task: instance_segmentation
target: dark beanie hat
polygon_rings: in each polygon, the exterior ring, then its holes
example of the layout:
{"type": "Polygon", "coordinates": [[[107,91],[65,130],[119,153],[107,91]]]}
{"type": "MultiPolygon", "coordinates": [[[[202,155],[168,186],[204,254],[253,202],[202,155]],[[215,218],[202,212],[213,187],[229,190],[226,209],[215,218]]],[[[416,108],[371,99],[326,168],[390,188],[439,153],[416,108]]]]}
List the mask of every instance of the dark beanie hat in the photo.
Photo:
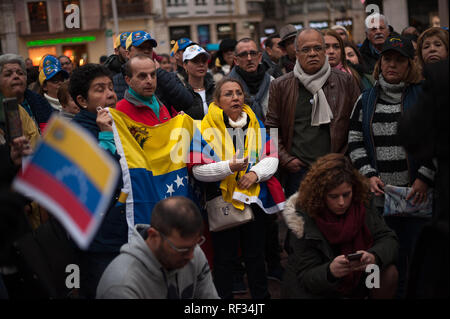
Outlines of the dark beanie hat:
{"type": "Polygon", "coordinates": [[[223,52],[233,50],[235,49],[237,42],[235,39],[226,38],[221,41],[219,47],[219,51],[223,52]]]}

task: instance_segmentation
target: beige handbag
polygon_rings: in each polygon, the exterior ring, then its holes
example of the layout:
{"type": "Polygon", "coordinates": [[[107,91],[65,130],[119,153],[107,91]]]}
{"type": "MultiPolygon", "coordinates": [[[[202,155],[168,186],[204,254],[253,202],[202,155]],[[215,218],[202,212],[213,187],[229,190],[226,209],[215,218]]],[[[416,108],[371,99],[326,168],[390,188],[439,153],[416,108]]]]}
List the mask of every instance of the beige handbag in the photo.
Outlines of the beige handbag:
{"type": "Polygon", "coordinates": [[[227,229],[241,225],[251,221],[255,218],[254,217],[251,207],[245,203],[245,209],[241,211],[235,208],[232,204],[225,201],[222,196],[217,196],[217,197],[205,203],[208,215],[209,229],[211,232],[215,232],[227,229]]]}

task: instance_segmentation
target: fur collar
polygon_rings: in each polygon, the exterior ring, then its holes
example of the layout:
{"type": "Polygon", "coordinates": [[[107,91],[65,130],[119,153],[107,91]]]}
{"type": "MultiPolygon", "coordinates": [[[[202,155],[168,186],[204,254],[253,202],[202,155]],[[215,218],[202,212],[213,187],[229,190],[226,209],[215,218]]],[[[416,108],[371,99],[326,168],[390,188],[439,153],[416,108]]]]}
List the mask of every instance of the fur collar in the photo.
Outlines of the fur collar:
{"type": "Polygon", "coordinates": [[[284,209],[282,213],[284,219],[288,228],[292,231],[295,236],[300,239],[304,236],[304,218],[300,216],[296,210],[296,203],[298,196],[298,192],[290,197],[287,201],[284,209]]]}

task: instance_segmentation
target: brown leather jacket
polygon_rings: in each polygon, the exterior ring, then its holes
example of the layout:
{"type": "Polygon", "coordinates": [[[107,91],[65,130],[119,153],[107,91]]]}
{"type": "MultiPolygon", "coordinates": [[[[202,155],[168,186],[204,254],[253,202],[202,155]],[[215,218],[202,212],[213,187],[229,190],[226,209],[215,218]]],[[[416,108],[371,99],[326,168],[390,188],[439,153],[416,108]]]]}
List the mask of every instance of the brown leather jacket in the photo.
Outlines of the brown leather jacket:
{"type": "MultiPolygon", "coordinates": [[[[299,91],[299,80],[295,77],[293,71],[272,81],[270,87],[268,111],[266,117],[265,126],[269,128],[278,128],[278,153],[281,167],[285,167],[287,163],[296,157],[290,154],[294,127],[295,109],[297,104],[299,91]]],[[[360,94],[360,90],[352,76],[346,73],[332,69],[329,77],[323,87],[324,92],[333,114],[333,118],[330,124],[331,146],[331,152],[344,154],[347,149],[347,142],[350,116],[353,109],[354,105],[360,94]]]]}

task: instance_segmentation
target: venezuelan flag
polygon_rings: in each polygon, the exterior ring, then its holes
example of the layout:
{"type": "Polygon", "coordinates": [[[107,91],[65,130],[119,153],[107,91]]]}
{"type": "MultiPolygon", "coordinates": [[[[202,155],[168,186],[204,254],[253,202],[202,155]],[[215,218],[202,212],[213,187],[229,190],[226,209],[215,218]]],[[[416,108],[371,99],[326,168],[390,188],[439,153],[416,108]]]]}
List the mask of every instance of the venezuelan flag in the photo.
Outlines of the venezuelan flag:
{"type": "Polygon", "coordinates": [[[149,126],[133,120],[121,111],[114,109],[108,109],[113,119],[113,128],[116,147],[121,158],[120,162],[122,171],[124,186],[123,192],[128,193],[126,201],[126,213],[130,231],[134,225],[138,223],[149,224],[153,207],[160,200],[173,196],[182,196],[193,198],[192,189],[190,185],[186,163],[189,156],[189,147],[192,138],[193,120],[186,114],[177,116],[168,121],[156,126],[149,126]]]}
{"type": "Polygon", "coordinates": [[[68,121],[55,114],[48,125],[42,141],[38,146],[32,158],[24,167],[23,172],[17,176],[13,183],[15,189],[33,198],[55,215],[72,235],[80,247],[86,248],[90,242],[101,222],[102,216],[107,209],[113,195],[119,173],[118,165],[97,145],[97,141],[86,131],[74,123],[68,121]]]}

